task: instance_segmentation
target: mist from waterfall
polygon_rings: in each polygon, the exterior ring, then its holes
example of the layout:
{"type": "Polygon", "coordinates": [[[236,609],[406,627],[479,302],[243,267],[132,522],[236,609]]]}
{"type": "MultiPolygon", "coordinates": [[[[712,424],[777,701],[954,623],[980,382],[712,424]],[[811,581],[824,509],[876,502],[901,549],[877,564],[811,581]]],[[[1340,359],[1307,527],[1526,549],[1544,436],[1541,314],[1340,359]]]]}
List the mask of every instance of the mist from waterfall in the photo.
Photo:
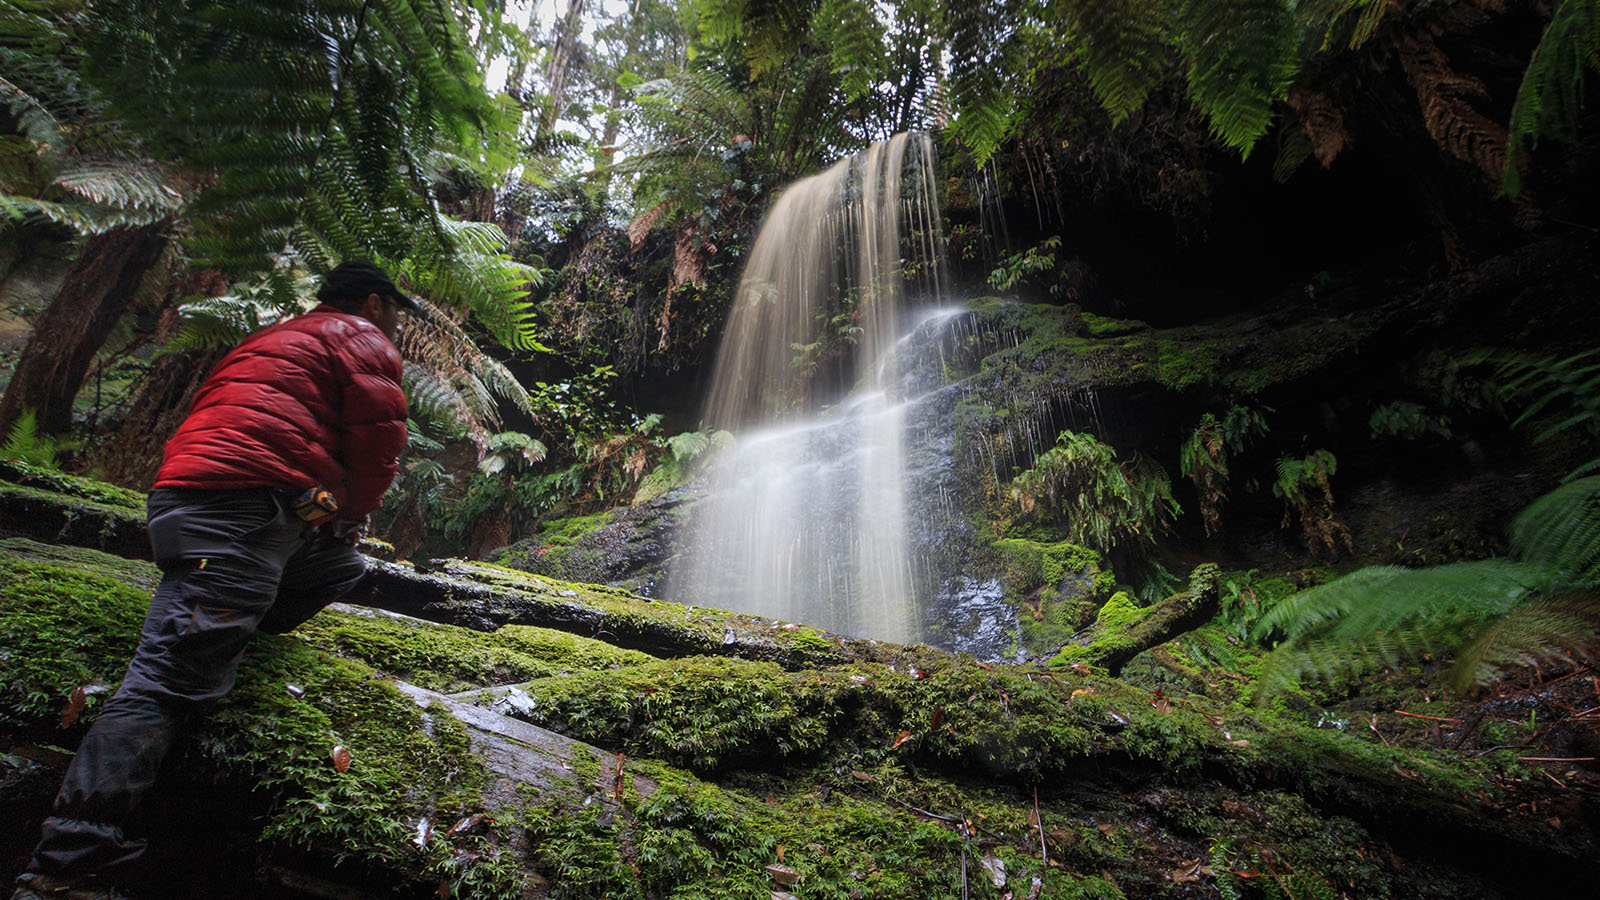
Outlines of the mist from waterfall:
{"type": "Polygon", "coordinates": [[[914,640],[919,634],[913,568],[907,545],[903,393],[895,349],[909,281],[921,303],[940,304],[944,287],[942,248],[931,139],[902,133],[787,188],[762,223],[741,280],[715,365],[704,422],[736,434],[712,465],[707,495],[690,512],[669,578],[669,595],[678,601],[764,615],[848,634],[898,641],[914,640]]]}

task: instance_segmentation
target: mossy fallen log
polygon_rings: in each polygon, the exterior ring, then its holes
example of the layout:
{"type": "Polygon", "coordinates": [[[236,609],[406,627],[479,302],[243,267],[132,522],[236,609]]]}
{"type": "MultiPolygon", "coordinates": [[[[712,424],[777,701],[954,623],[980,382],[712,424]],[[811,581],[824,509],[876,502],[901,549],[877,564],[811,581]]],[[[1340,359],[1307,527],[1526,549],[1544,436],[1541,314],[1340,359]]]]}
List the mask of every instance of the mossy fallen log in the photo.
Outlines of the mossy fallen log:
{"type": "Polygon", "coordinates": [[[1089,628],[1062,647],[1050,663],[1057,666],[1084,664],[1104,667],[1111,675],[1118,675],[1125,664],[1144,651],[1157,647],[1206,623],[1217,613],[1219,601],[1218,585],[1221,575],[1219,567],[1210,562],[1197,567],[1192,574],[1187,589],[1146,608],[1138,607],[1127,594],[1117,593],[1103,606],[1096,620],[1089,628]]]}
{"type": "MultiPolygon", "coordinates": [[[[811,627],[707,608],[660,604],[621,589],[560,581],[486,563],[442,559],[421,566],[371,559],[367,577],[346,597],[350,602],[424,619],[488,631],[509,623],[559,629],[660,656],[725,655],[774,661],[788,668],[866,660],[892,661],[930,651],[829,634],[811,627]]],[[[142,510],[0,481],[0,534],[97,549],[133,559],[150,558],[142,510]]]]}

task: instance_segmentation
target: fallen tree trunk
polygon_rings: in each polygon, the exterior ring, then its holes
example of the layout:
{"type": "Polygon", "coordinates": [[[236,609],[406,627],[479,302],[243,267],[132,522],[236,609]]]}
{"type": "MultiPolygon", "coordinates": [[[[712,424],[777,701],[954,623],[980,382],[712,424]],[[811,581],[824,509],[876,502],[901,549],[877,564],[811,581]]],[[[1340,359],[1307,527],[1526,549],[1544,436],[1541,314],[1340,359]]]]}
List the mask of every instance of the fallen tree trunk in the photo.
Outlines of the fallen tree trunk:
{"type": "Polygon", "coordinates": [[[1140,653],[1163,644],[1209,622],[1216,614],[1219,606],[1218,583],[1222,573],[1214,563],[1198,565],[1191,575],[1188,588],[1147,608],[1138,608],[1124,595],[1116,596],[1106,604],[1096,622],[1063,647],[1053,661],[1059,664],[1077,663],[1104,667],[1113,676],[1120,674],[1122,667],[1140,653]]]}

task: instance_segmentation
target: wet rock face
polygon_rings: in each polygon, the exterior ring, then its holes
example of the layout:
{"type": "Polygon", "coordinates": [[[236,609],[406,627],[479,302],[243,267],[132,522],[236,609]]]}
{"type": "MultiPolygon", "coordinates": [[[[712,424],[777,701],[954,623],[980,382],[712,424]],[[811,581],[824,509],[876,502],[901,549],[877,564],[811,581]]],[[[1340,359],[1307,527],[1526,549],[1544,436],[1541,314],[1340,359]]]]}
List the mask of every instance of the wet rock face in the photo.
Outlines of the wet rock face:
{"type": "Polygon", "coordinates": [[[621,507],[593,516],[548,522],[539,534],[507,547],[493,562],[509,567],[564,580],[621,587],[645,597],[655,597],[660,590],[671,551],[671,537],[687,495],[681,488],[635,506],[621,507]]]}

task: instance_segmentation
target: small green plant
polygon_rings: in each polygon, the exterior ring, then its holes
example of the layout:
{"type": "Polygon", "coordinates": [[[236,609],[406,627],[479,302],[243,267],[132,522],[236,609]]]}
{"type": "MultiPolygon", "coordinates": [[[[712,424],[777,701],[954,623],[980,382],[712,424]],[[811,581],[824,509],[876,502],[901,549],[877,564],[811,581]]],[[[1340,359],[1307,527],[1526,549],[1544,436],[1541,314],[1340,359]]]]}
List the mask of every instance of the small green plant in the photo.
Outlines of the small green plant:
{"type": "Polygon", "coordinates": [[[1205,413],[1180,451],[1180,467],[1183,475],[1195,483],[1206,535],[1213,535],[1221,531],[1221,507],[1227,496],[1230,455],[1242,452],[1248,439],[1265,435],[1268,429],[1263,411],[1235,404],[1221,420],[1211,413],[1205,413]]]}
{"type": "Polygon", "coordinates": [[[1397,400],[1383,405],[1374,410],[1368,422],[1373,438],[1392,437],[1415,439],[1430,436],[1448,439],[1452,436],[1449,417],[1441,414],[1430,413],[1426,407],[1418,403],[1397,400]]]}
{"type": "Polygon", "coordinates": [[[1337,471],[1337,460],[1331,451],[1319,448],[1302,458],[1281,457],[1277,463],[1277,479],[1272,488],[1274,496],[1283,500],[1285,505],[1281,527],[1288,528],[1293,516],[1298,516],[1309,547],[1314,550],[1320,545],[1336,555],[1341,544],[1350,552],[1354,552],[1353,538],[1349,530],[1333,513],[1334,499],[1331,487],[1331,478],[1337,471]]]}
{"type": "MultiPolygon", "coordinates": [[[[992,271],[988,277],[988,284],[997,290],[1008,290],[1029,276],[1046,271],[1053,267],[1056,261],[1055,251],[1059,249],[1061,241],[1060,236],[1050,236],[1035,246],[1015,254],[1009,254],[1001,259],[999,267],[992,271]]],[[[1050,287],[1051,294],[1058,294],[1062,286],[1058,283],[1050,287]]]]}
{"type": "Polygon", "coordinates": [[[1168,528],[1180,509],[1171,492],[1170,481],[1161,466],[1141,457],[1119,462],[1114,449],[1090,435],[1063,430],[1053,448],[1036,458],[1034,467],[1022,473],[1012,483],[1012,494],[1024,516],[1045,513],[1066,526],[1066,538],[1073,543],[1098,547],[1104,553],[1118,546],[1150,548],[1157,533],[1168,528]]]}
{"type": "Polygon", "coordinates": [[[17,418],[0,449],[0,459],[19,461],[38,468],[60,471],[59,454],[76,450],[82,445],[73,439],[48,436],[38,433],[36,414],[32,409],[25,409],[17,418]]]}

